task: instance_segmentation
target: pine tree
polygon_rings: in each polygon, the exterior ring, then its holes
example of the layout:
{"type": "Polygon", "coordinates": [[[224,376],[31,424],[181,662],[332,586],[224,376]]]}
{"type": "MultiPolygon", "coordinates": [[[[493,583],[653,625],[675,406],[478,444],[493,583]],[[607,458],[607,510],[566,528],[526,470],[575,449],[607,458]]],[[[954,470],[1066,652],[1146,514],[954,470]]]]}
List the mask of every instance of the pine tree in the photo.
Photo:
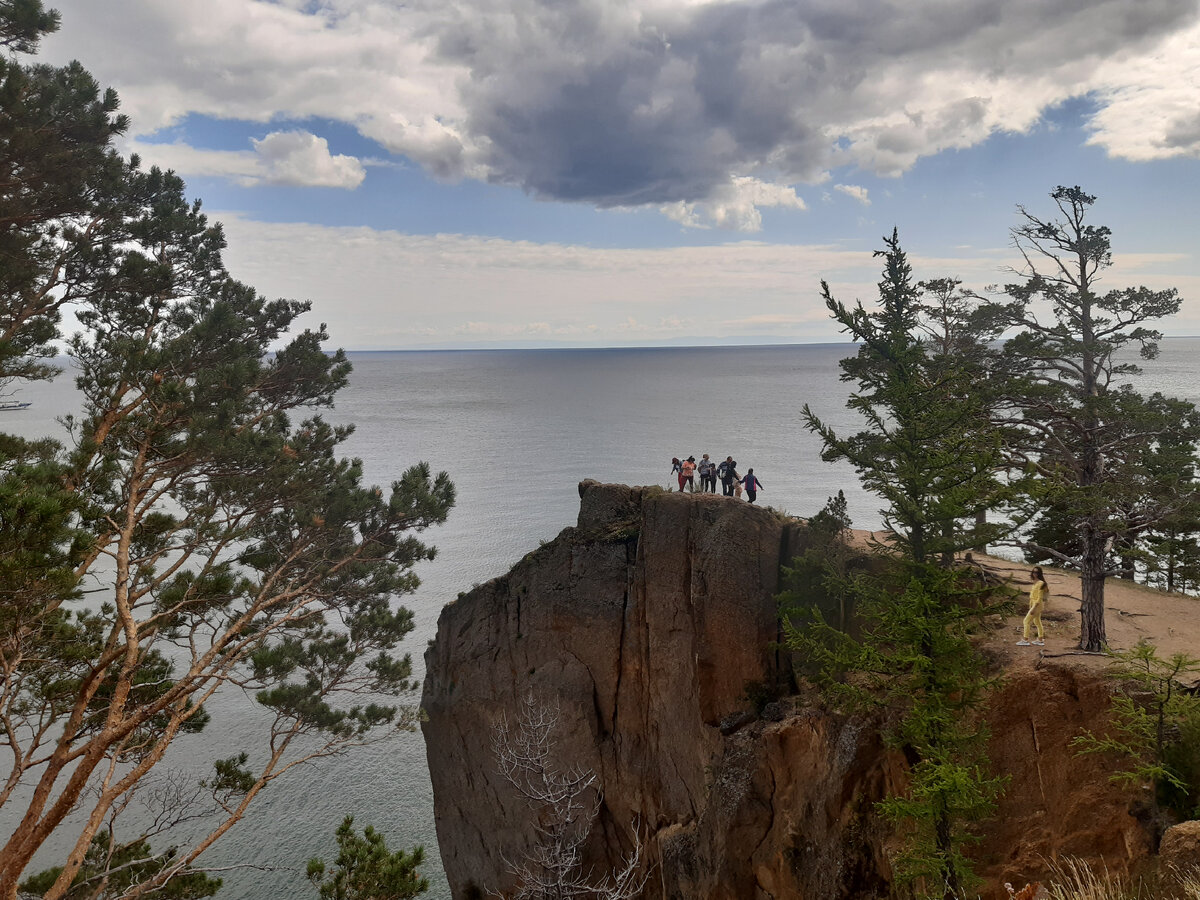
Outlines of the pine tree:
{"type": "MultiPolygon", "coordinates": [[[[67,343],[84,407],[69,417],[63,442],[0,438],[0,742],[12,762],[0,790],[0,805],[13,829],[0,840],[0,899],[14,900],[35,856],[52,841],[71,847],[41,890],[53,900],[111,876],[96,861],[141,873],[121,896],[152,896],[165,885],[188,883],[199,855],[238,822],[261,791],[305,761],[338,753],[411,724],[416,713],[398,701],[412,689],[410,659],[396,648],[412,628],[412,615],[394,599],[418,586],[413,566],[435,554],[416,534],[445,520],[455,496],[451,482],[418,463],[383,490],[363,483],[361,462],[337,455],[351,428],[331,426],[318,414],[346,383],[351,368],[342,352],[326,353],[323,329],[288,334],[307,303],[263,298],[225,272],[221,257],[225,239],[174,175],[120,160],[106,142],[124,126],[111,93],[100,96],[83,68],[25,67],[6,59],[3,70],[0,162],[11,187],[1,205],[0,373],[8,377],[50,377],[38,360],[57,333],[58,310],[69,302],[82,330],[67,343]],[[166,805],[154,828],[202,816],[209,824],[166,857],[121,814],[175,741],[209,723],[209,700],[220,690],[248,690],[269,712],[259,746],[214,764],[214,774],[166,805]]],[[[0,4],[0,32],[14,50],[27,50],[58,21],[34,0],[0,4]]]]}
{"type": "Polygon", "coordinates": [[[1074,538],[1070,549],[1039,545],[1029,548],[1079,569],[1082,589],[1081,649],[1100,651],[1105,647],[1104,579],[1122,570],[1119,554],[1138,535],[1178,510],[1180,497],[1167,494],[1147,477],[1147,457],[1160,443],[1195,442],[1200,435],[1200,422],[1190,404],[1137,394],[1126,381],[1140,372],[1138,365],[1121,359],[1121,351],[1138,346],[1143,358],[1154,359],[1161,334],[1143,324],[1175,313],[1181,304],[1176,290],[1154,291],[1140,287],[1099,291],[1103,273],[1111,264],[1111,233],[1107,227],[1091,225],[1087,217],[1096,198],[1077,187],[1059,187],[1050,194],[1059,214],[1044,219],[1019,206],[1020,222],[1011,233],[1024,262],[1020,281],[1004,286],[1010,301],[990,304],[984,313],[997,323],[1017,330],[995,359],[1005,398],[1008,448],[1038,478],[1029,495],[1033,509],[1045,508],[1067,516],[1074,538]]]}
{"type": "MultiPolygon", "coordinates": [[[[0,388],[11,378],[47,378],[53,370],[43,360],[55,352],[52,344],[61,310],[89,289],[78,262],[97,239],[96,225],[115,212],[126,164],[111,146],[112,139],[126,130],[129,121],[117,113],[118,101],[114,90],[101,91],[92,76],[77,62],[64,67],[22,64],[12,56],[0,57],[0,243],[0,388]]],[[[44,10],[39,0],[19,0],[0,5],[0,43],[12,53],[34,54],[42,36],[58,30],[58,13],[44,10]]]]}
{"type": "Polygon", "coordinates": [[[331,872],[320,858],[312,858],[307,865],[307,877],[317,888],[320,900],[407,900],[428,890],[428,880],[420,876],[416,868],[424,861],[424,848],[418,847],[411,851],[389,851],[383,836],[368,825],[360,837],[353,828],[353,816],[347,816],[336,831],[338,854],[331,872]]]}

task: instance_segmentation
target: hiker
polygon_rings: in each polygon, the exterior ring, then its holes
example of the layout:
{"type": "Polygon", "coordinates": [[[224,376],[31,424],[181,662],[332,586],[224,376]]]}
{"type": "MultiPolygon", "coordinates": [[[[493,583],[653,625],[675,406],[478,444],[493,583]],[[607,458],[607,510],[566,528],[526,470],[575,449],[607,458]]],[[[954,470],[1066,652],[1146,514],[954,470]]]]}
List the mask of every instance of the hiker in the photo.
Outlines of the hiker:
{"type": "Polygon", "coordinates": [[[746,475],[741,481],[745,488],[747,496],[748,502],[754,503],[756,499],[757,491],[762,488],[762,483],[755,477],[753,468],[749,468],[746,475]]]}
{"type": "Polygon", "coordinates": [[[714,492],[715,488],[716,476],[715,477],[716,465],[709,459],[709,454],[705,453],[698,465],[697,470],[700,476],[701,492],[714,492]]]}
{"type": "Polygon", "coordinates": [[[691,456],[681,464],[680,491],[684,492],[684,484],[686,483],[693,493],[695,489],[694,475],[696,468],[696,464],[694,456],[691,456]]]}
{"type": "Polygon", "coordinates": [[[682,471],[682,464],[679,458],[673,456],[672,463],[671,474],[677,475],[679,489],[682,493],[684,483],[682,471]]]}
{"type": "Polygon", "coordinates": [[[1048,595],[1048,584],[1045,579],[1041,567],[1035,567],[1030,574],[1032,583],[1029,593],[1029,610],[1023,621],[1023,639],[1017,642],[1017,646],[1044,646],[1043,626],[1041,618],[1044,605],[1048,595]],[[1031,622],[1036,625],[1037,638],[1030,641],[1031,622]]]}
{"type": "Polygon", "coordinates": [[[724,496],[733,496],[734,492],[733,485],[736,478],[736,463],[729,455],[726,460],[720,463],[717,468],[717,474],[721,481],[724,496]]]}

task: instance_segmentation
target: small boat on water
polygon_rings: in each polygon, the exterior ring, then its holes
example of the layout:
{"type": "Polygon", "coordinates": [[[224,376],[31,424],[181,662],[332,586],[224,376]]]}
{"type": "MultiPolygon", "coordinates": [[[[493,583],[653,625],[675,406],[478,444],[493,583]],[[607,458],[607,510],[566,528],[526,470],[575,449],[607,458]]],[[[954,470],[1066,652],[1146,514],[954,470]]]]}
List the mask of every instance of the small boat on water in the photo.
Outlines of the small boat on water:
{"type": "Polygon", "coordinates": [[[29,401],[0,400],[0,411],[10,411],[26,409],[33,404],[29,401]]]}

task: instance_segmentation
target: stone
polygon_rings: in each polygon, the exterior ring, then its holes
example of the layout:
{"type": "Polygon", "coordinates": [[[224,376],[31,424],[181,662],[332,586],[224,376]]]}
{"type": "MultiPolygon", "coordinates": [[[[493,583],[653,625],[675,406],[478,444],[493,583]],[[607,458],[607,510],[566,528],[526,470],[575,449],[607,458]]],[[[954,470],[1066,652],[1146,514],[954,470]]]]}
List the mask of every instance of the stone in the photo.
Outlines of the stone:
{"type": "Polygon", "coordinates": [[[1189,820],[1168,828],[1163,835],[1159,850],[1160,872],[1187,872],[1200,871],[1200,820],[1189,820]]]}
{"type": "MultiPolygon", "coordinates": [[[[637,826],[653,869],[645,900],[826,900],[889,895],[895,838],[875,806],[881,798],[902,791],[908,774],[904,757],[883,742],[879,721],[832,713],[815,694],[768,702],[757,717],[748,694],[791,685],[791,657],[782,649],[776,602],[781,568],[803,547],[803,526],[771,510],[723,497],[583,481],[578,524],[523,559],[506,575],[476,588],[442,610],[436,638],[426,653],[425,734],[442,860],[455,900],[512,889],[509,867],[535,840],[531,811],[498,773],[490,739],[501,716],[511,721],[520,698],[530,693],[561,710],[556,749],[565,765],[591,769],[604,787],[599,813],[583,853],[585,869],[609,871],[628,851],[637,826]]],[[[1104,727],[1112,689],[1101,672],[1075,668],[1065,660],[1005,663],[1008,637],[1000,629],[996,646],[984,650],[997,667],[1010,666],[986,714],[995,771],[1011,778],[992,819],[979,825],[981,841],[973,850],[985,900],[1008,897],[1002,885],[1048,882],[1047,861],[1072,855],[1124,874],[1151,859],[1151,837],[1130,811],[1128,794],[1108,781],[1114,761],[1078,755],[1071,743],[1082,729],[1104,727]]]]}

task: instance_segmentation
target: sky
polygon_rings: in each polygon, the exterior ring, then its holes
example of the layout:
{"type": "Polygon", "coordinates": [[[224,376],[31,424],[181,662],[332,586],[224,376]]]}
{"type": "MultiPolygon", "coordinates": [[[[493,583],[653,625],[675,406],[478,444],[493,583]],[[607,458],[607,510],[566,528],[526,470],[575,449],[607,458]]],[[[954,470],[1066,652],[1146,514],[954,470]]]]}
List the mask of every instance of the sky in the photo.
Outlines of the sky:
{"type": "Polygon", "coordinates": [[[355,350],[466,347],[684,345],[820,342],[841,340],[819,296],[822,278],[846,302],[875,298],[882,238],[897,228],[917,279],[956,277],[973,290],[1010,281],[1017,207],[1049,217],[1054,186],[1079,184],[1097,197],[1092,219],[1113,229],[1114,260],[1104,286],[1177,287],[1185,299],[1180,314],[1160,324],[1167,334],[1200,334],[1200,0],[291,0],[48,0],[62,15],[62,29],[43,42],[42,61],[80,60],[104,86],[114,86],[132,123],[119,148],[179,174],[228,236],[227,267],[264,294],[312,301],[306,324],[328,323],[333,344],[355,350]]]}

